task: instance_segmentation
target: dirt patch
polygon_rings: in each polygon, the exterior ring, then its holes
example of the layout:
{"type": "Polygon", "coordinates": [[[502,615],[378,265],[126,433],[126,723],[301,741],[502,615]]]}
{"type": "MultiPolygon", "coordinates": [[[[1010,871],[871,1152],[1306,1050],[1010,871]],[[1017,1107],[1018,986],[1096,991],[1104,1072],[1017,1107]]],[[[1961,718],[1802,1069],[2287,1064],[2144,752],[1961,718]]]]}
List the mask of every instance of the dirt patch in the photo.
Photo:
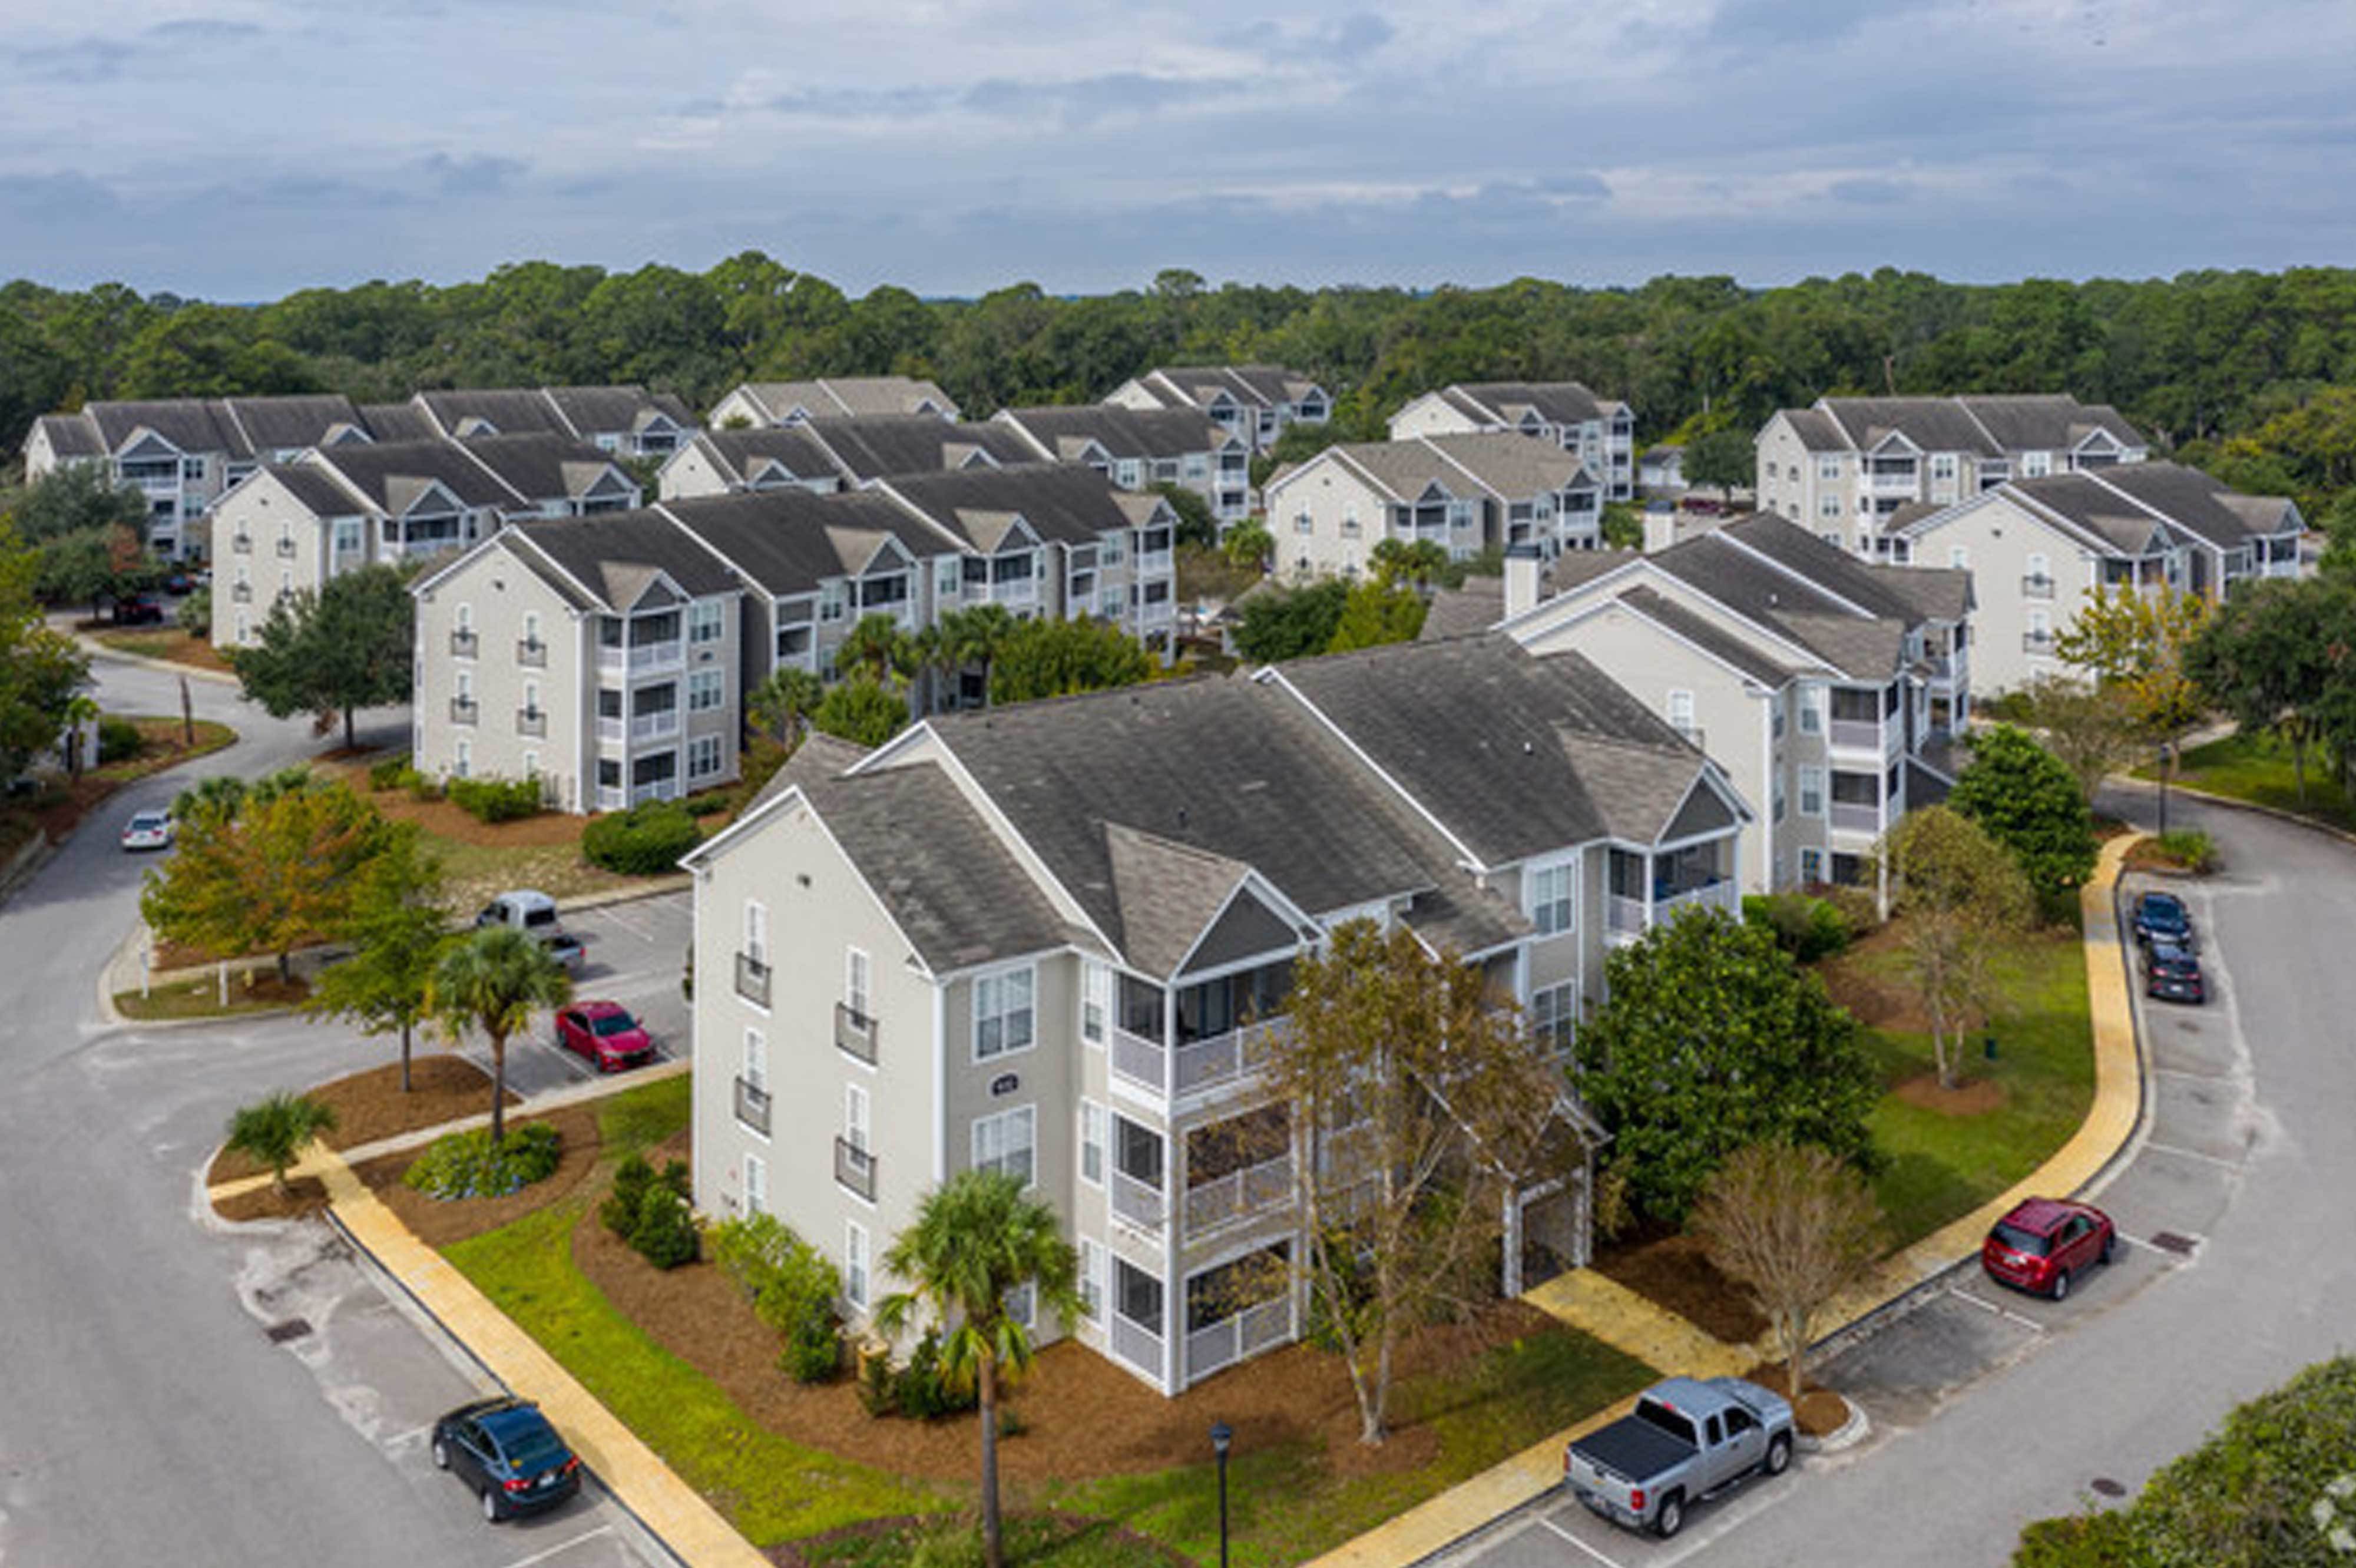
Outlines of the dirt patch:
{"type": "Polygon", "coordinates": [[[1601,1247],[1591,1266],[1601,1273],[1681,1317],[1726,1344],[1750,1344],[1770,1327],[1744,1287],[1723,1273],[1709,1261],[1697,1240],[1682,1232],[1654,1230],[1601,1247]]]}
{"type": "MultiPolygon", "coordinates": [[[[529,1120],[552,1122],[561,1137],[559,1167],[545,1180],[503,1197],[439,1200],[405,1187],[401,1178],[423,1150],[408,1150],[369,1160],[356,1167],[356,1173],[416,1236],[436,1249],[498,1229],[546,1206],[570,1197],[596,1169],[600,1152],[595,1107],[576,1104],[529,1120]]],[[[509,1130],[521,1123],[510,1119],[509,1130]]]]}
{"type": "Polygon", "coordinates": [[[2004,1086],[1992,1079],[1968,1079],[1951,1089],[1941,1086],[1936,1072],[1912,1077],[1892,1087],[1891,1092],[1904,1102],[1945,1115],[1958,1117],[1980,1115],[2000,1109],[2008,1100],[2004,1086]]]}
{"type": "Polygon", "coordinates": [[[287,1193],[282,1194],[270,1184],[214,1202],[214,1211],[223,1219],[240,1223],[267,1219],[288,1219],[306,1215],[326,1208],[328,1200],[324,1184],[316,1177],[297,1177],[290,1182],[287,1193]]]}
{"type": "MultiPolygon", "coordinates": [[[[1838,1430],[1848,1419],[1848,1407],[1843,1396],[1808,1377],[1804,1380],[1802,1395],[1794,1402],[1795,1424],[1803,1435],[1822,1438],[1838,1430]]],[[[1741,1374],[1745,1380],[1790,1399],[1790,1383],[1786,1363],[1776,1361],[1758,1363],[1741,1374]]]]}
{"type": "MultiPolygon", "coordinates": [[[[489,1079],[469,1060],[452,1055],[426,1051],[413,1059],[411,1093],[401,1092],[399,1061],[329,1081],[307,1091],[310,1097],[329,1105],[337,1113],[338,1126],[325,1139],[331,1148],[348,1149],[403,1133],[433,1126],[489,1110],[489,1079]]],[[[262,1173],[262,1167],[243,1155],[221,1151],[207,1175],[209,1185],[262,1173]]],[[[507,1097],[510,1106],[521,1102],[512,1090],[507,1097]]]]}

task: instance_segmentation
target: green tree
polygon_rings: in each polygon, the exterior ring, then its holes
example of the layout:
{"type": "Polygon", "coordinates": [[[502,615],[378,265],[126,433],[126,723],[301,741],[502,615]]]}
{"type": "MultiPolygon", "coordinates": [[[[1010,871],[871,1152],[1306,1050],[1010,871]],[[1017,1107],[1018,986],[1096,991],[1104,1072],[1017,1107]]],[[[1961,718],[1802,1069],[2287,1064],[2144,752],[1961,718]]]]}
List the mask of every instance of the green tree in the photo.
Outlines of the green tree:
{"type": "Polygon", "coordinates": [[[2126,693],[2115,686],[2049,673],[2037,678],[2021,693],[2022,711],[2028,723],[2038,731],[2046,748],[2068,768],[2083,798],[2091,806],[2103,781],[2133,753],[2136,744],[2137,722],[2126,693]]]}
{"type": "Polygon", "coordinates": [[[1787,1364],[1789,1395],[1796,1402],[1804,1390],[1804,1359],[1819,1314],[1829,1302],[1861,1282],[1882,1248],[1882,1213],[1863,1176],[1851,1165],[1820,1148],[1762,1143],[1737,1149],[1710,1179],[1694,1210],[1690,1228],[1719,1271],[1742,1284],[1767,1318],[1787,1364]]]}
{"type": "Polygon", "coordinates": [[[999,1568],[1002,1559],[998,1466],[998,1397],[1002,1380],[1026,1369],[1033,1355],[1030,1336],[1008,1307],[1008,1297],[1031,1286],[1035,1308],[1075,1319],[1080,1313],[1075,1250],[1063,1239],[1061,1220],[1050,1204],[1027,1195],[1023,1179],[1000,1172],[970,1170],[959,1173],[925,1195],[913,1225],[899,1234],[882,1260],[884,1270],[910,1285],[878,1301],[874,1317],[879,1327],[896,1337],[921,1315],[941,1332],[943,1371],[957,1388],[973,1388],[979,1399],[983,1550],[988,1568],[999,1568]]]}
{"type": "Polygon", "coordinates": [[[1350,585],[1338,579],[1330,579],[1302,587],[1273,588],[1250,595],[1238,603],[1238,616],[1233,637],[1238,653],[1256,663],[1271,663],[1325,651],[1332,644],[1348,597],[1350,585]]]}
{"type": "Polygon", "coordinates": [[[978,668],[986,701],[995,683],[995,665],[1016,634],[1018,621],[1003,606],[987,603],[948,612],[938,618],[945,656],[954,660],[957,668],[978,668]]]}
{"type": "Polygon", "coordinates": [[[2186,651],[2186,670],[2207,701],[2232,714],[2244,733],[2276,733],[2291,746],[2298,802],[2307,803],[2307,752],[2323,732],[2326,704],[2340,676],[2335,655],[2351,624],[2351,587],[2332,578],[2267,580],[2246,585],[2203,623],[2186,651]]]}
{"type": "Polygon", "coordinates": [[[1890,884],[1908,977],[1931,1023],[1935,1065],[1942,1088],[1957,1087],[1964,1036],[1997,996],[1988,961],[1997,944],[2026,929],[2034,916],[2031,886],[2014,856],[1969,818],[1943,805],[1912,811],[1888,832],[1879,853],[1890,884]]]}
{"type": "Polygon", "coordinates": [[[236,1111],[228,1124],[225,1147],[269,1167],[276,1191],[284,1196],[289,1190],[284,1176],[305,1144],[323,1133],[336,1130],[338,1117],[331,1105],[300,1094],[284,1090],[272,1093],[262,1101],[236,1111]]]}
{"type": "Polygon", "coordinates": [[[824,698],[824,685],[813,672],[793,666],[779,666],[762,680],[746,696],[746,710],[755,724],[772,735],[783,746],[790,748],[798,741],[802,730],[824,698]]]}
{"type": "Polygon", "coordinates": [[[534,938],[515,927],[496,926],[467,932],[444,946],[425,986],[425,1011],[455,1044],[470,1030],[479,1030],[489,1042],[493,1066],[490,1141],[495,1150],[503,1140],[506,1050],[509,1038],[527,1027],[533,1013],[560,1007],[571,998],[571,982],[564,969],[534,938]]]}
{"type": "Polygon", "coordinates": [[[1418,540],[1411,542],[1387,538],[1376,542],[1369,556],[1376,580],[1387,587],[1405,583],[1426,586],[1445,574],[1451,562],[1447,549],[1435,541],[1418,540]]]}
{"type": "Polygon", "coordinates": [[[872,676],[862,672],[840,682],[828,690],[811,716],[812,726],[820,732],[871,748],[884,744],[908,724],[907,703],[872,676]]]}
{"type": "Polygon", "coordinates": [[[1429,607],[1414,587],[1376,580],[1351,584],[1326,652],[1339,652],[1414,639],[1419,632],[1429,607]]]}
{"type": "Polygon", "coordinates": [[[123,599],[154,585],[160,570],[132,530],[117,525],[54,537],[41,547],[37,591],[54,602],[88,603],[95,618],[103,601],[123,599]]]}
{"type": "Polygon", "coordinates": [[[2168,789],[2176,769],[2176,738],[2205,714],[2205,699],[2188,665],[2189,650],[2207,618],[2207,603],[2196,596],[2165,593],[2148,596],[2127,587],[2113,593],[2099,585],[2093,598],[2055,640],[2057,656],[2121,693],[2143,732],[2158,743],[2162,753],[2159,827],[2166,832],[2168,789]]]}
{"type": "Polygon", "coordinates": [[[1756,478],[1756,450],[1752,437],[1741,428],[1727,427],[1707,433],[1687,443],[1681,466],[1687,485],[1721,489],[1728,492],[1753,490],[1756,478]]]}
{"type": "Polygon", "coordinates": [[[1198,490],[1173,482],[1158,482],[1150,487],[1151,491],[1164,498],[1178,516],[1173,537],[1177,543],[1214,544],[1218,539],[1217,521],[1210,501],[1198,490]]]}
{"type": "Polygon", "coordinates": [[[135,487],[117,484],[102,463],[76,463],[54,470],[31,483],[14,499],[13,514],[16,530],[24,540],[38,544],[93,532],[103,532],[121,526],[145,541],[151,519],[145,496],[135,487]]]}
{"type": "Polygon", "coordinates": [[[1229,564],[1241,570],[1264,571],[1274,548],[1274,542],[1265,526],[1257,520],[1247,519],[1231,525],[1221,542],[1221,551],[1229,564]]]}
{"type": "Polygon", "coordinates": [[[88,661],[70,639],[48,628],[33,591],[38,569],[37,552],[20,546],[6,524],[0,524],[0,780],[16,778],[35,755],[53,745],[64,728],[70,705],[88,677],[88,661]]]}
{"type": "Polygon", "coordinates": [[[879,686],[903,677],[912,660],[910,640],[893,614],[878,611],[864,616],[846,632],[836,651],[837,666],[846,671],[859,671],[879,686]]]}
{"type": "MultiPolygon", "coordinates": [[[[1362,918],[1337,927],[1324,953],[1297,961],[1284,1028],[1269,1036],[1269,1082],[1290,1116],[1304,1239],[1294,1264],[1346,1366],[1360,1413],[1362,1444],[1385,1442],[1399,1341],[1416,1326],[1493,1295],[1505,1206],[1534,1181],[1569,1175],[1584,1156],[1558,1112],[1567,1087],[1558,1066],[1531,1042],[1512,1009],[1494,1007],[1482,971],[1447,951],[1434,956],[1403,926],[1387,934],[1362,918]]],[[[1258,1294],[1288,1285],[1280,1280],[1246,1283],[1258,1294]]]]}
{"type": "Polygon", "coordinates": [[[2011,853],[2034,888],[2049,897],[2083,885],[2094,867],[2098,852],[2087,803],[2068,767],[2018,727],[2001,725],[1976,731],[1971,741],[1970,758],[1945,803],[2011,853]]]}
{"type": "Polygon", "coordinates": [[[1151,678],[1156,662],[1151,650],[1116,626],[1091,618],[1062,619],[1042,618],[1017,623],[997,658],[991,679],[990,700],[995,705],[1133,685],[1151,678]]]}
{"type": "Polygon", "coordinates": [[[410,1092],[413,1030],[426,1016],[426,993],[449,932],[440,901],[444,884],[440,862],[422,849],[417,824],[402,822],[390,826],[378,854],[363,868],[346,918],[333,935],[352,945],[352,955],[321,972],[305,1005],[312,1015],[346,1020],[370,1035],[397,1031],[401,1041],[401,1091],[410,1092]]]}
{"type": "Polygon", "coordinates": [[[1869,1117],[1882,1090],[1856,1020],[1830,1000],[1818,975],[1798,967],[1768,931],[1715,911],[1687,910],[1606,957],[1606,1002],[1576,1036],[1580,1096],[1611,1133],[1612,1166],[1637,1208],[1660,1219],[1681,1222],[1728,1155],[1749,1144],[1813,1144],[1852,1163],[1869,1158],[1869,1117]]]}
{"type": "Polygon", "coordinates": [[[356,747],[355,713],[360,707],[409,702],[414,668],[414,606],[402,574],[389,564],[373,564],[331,578],[322,590],[301,589],[274,602],[252,645],[226,651],[247,696],[275,718],[312,712],[326,725],[340,714],[346,748],[356,747]]]}

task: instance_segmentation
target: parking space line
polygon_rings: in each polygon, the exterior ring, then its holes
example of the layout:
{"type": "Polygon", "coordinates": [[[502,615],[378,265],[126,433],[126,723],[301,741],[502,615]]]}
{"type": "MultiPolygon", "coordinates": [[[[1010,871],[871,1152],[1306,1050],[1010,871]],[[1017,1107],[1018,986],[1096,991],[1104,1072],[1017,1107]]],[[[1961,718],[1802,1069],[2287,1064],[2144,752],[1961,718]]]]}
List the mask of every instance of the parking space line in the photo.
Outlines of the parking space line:
{"type": "Polygon", "coordinates": [[[2157,1140],[2148,1140],[2144,1147],[2151,1151],[2201,1162],[2229,1170],[2238,1171],[2243,1169],[2244,1162],[2222,1157],[2162,1143],[2157,1140]]]}
{"type": "Polygon", "coordinates": [[[1951,1286],[1949,1294],[1995,1315],[2040,1333],[2044,1332],[2044,1325],[1999,1304],[1988,1301],[1959,1287],[1951,1286]]]}
{"type": "Polygon", "coordinates": [[[533,1564],[540,1563],[597,1538],[614,1534],[614,1526],[609,1523],[598,1526],[562,1543],[517,1560],[509,1564],[507,1568],[530,1568],[533,1564]]]}
{"type": "Polygon", "coordinates": [[[1622,1568],[1615,1561],[1582,1541],[1549,1518],[1542,1514],[1538,1518],[1538,1522],[1558,1537],[1609,1568],[1622,1568]]]}
{"type": "Polygon", "coordinates": [[[640,941],[651,945],[655,940],[649,928],[640,924],[634,916],[625,915],[620,905],[603,907],[593,912],[598,916],[609,920],[640,941]]]}

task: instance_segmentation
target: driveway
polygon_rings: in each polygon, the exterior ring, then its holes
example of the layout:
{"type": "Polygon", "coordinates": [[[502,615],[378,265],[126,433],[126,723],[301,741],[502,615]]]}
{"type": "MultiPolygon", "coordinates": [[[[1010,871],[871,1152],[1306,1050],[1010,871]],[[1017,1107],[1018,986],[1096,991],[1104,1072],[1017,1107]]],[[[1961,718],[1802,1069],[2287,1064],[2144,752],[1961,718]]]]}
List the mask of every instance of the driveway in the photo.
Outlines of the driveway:
{"type": "MultiPolygon", "coordinates": [[[[196,1029],[106,1028],[96,1020],[98,974],[134,918],[141,862],[115,847],[112,815],[166,802],[188,779],[168,772],[122,792],[0,909],[0,1562],[48,1568],[111,1568],[142,1562],[240,1568],[447,1563],[491,1568],[612,1568],[662,1560],[626,1515],[594,1491],[545,1519],[492,1530],[483,1525],[464,1488],[430,1470],[421,1427],[486,1384],[462,1354],[416,1322],[315,1223],[230,1229],[213,1222],[200,1195],[201,1170],[231,1109],[273,1088],[306,1084],[387,1057],[385,1045],[294,1019],[248,1020],[196,1029]]],[[[244,739],[195,769],[257,775],[319,750],[306,723],[273,723],[221,685],[190,682],[198,714],[231,724],[244,739]]],[[[115,711],[177,713],[176,675],[100,660],[101,701],[115,711]]],[[[396,743],[406,735],[405,714],[368,714],[366,734],[396,743]]],[[[653,981],[625,967],[612,976],[616,986],[653,981]]]]}
{"type": "MultiPolygon", "coordinates": [[[[2200,1444],[2231,1407],[2348,1346],[2356,1258],[2345,1245],[2347,1193],[2356,1188],[2356,1058],[2345,1047],[2356,993],[2345,932],[2356,927],[2356,851],[2318,833],[2178,798],[2170,822],[2202,827],[2217,840],[2227,869],[2205,882],[2180,885],[2202,929],[2212,998],[2201,1009],[2137,1000],[2148,1069],[2147,1124],[2098,1195],[2129,1241],[2114,1265],[2076,1283],[2066,1304],[2019,1296],[1967,1270],[1837,1348],[1826,1373],[1869,1411],[1874,1435],[1843,1455],[1803,1460],[1786,1480],[1752,1483],[1698,1512],[1674,1543],[1605,1526],[1559,1493],[1529,1506],[1440,1560],[1494,1568],[1569,1564],[1863,1564],[1952,1568],[2006,1564],[2027,1521],[2134,1495],[2158,1466],[2200,1444]]],[[[2148,825],[2151,798],[2136,792],[2105,804],[2148,825]]]]}

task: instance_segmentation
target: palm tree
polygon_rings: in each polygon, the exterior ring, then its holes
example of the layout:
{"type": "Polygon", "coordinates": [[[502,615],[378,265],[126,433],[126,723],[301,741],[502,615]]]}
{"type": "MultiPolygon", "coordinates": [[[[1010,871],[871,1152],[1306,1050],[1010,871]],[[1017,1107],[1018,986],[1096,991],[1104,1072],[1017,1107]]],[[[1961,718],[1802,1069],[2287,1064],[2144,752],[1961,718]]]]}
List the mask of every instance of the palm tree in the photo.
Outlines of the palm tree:
{"type": "Polygon", "coordinates": [[[426,1010],[455,1042],[470,1027],[479,1028],[490,1040],[493,1063],[491,1143],[496,1150],[503,1137],[505,1051],[508,1038],[526,1026],[534,1011],[560,1006],[570,998],[572,985],[565,971],[535,939],[512,927],[495,927],[475,931],[450,944],[439,958],[426,987],[426,1010]]]}
{"type": "Polygon", "coordinates": [[[304,1146],[319,1134],[336,1129],[337,1118],[331,1105],[284,1090],[235,1112],[227,1128],[226,1148],[269,1166],[276,1190],[283,1195],[289,1191],[284,1174],[304,1146]]]}
{"type": "Polygon", "coordinates": [[[887,1296],[877,1304],[874,1321],[884,1333],[896,1336],[919,1310],[946,1333],[941,1350],[944,1373],[958,1386],[977,1389],[980,1425],[982,1528],[987,1568],[1000,1568],[1001,1554],[997,1457],[999,1380],[1027,1369],[1032,1354],[1029,1334],[1007,1310],[1007,1295],[1027,1283],[1033,1285],[1035,1307],[1075,1317],[1081,1309],[1076,1287],[1076,1260],[1051,1206],[1026,1194],[1024,1182],[1010,1174],[969,1170],[952,1177],[923,1198],[915,1224],[900,1233],[881,1262],[885,1271],[912,1283],[914,1289],[887,1296]]]}
{"type": "Polygon", "coordinates": [[[823,695],[823,684],[813,672],[793,666],[783,666],[771,671],[746,697],[747,711],[755,723],[774,732],[780,744],[791,747],[823,695]]]}
{"type": "Polygon", "coordinates": [[[78,693],[69,699],[63,714],[67,727],[67,754],[70,779],[79,779],[84,752],[83,731],[85,725],[95,725],[102,714],[97,701],[85,693],[78,693]]]}
{"type": "Polygon", "coordinates": [[[864,616],[845,635],[835,653],[839,669],[865,669],[880,683],[891,683],[906,660],[905,639],[895,618],[882,611],[864,616]]]}
{"type": "Polygon", "coordinates": [[[958,665],[979,664],[986,705],[991,669],[1016,631],[1019,622],[1003,606],[988,602],[957,613],[953,632],[953,650],[958,665]]]}

